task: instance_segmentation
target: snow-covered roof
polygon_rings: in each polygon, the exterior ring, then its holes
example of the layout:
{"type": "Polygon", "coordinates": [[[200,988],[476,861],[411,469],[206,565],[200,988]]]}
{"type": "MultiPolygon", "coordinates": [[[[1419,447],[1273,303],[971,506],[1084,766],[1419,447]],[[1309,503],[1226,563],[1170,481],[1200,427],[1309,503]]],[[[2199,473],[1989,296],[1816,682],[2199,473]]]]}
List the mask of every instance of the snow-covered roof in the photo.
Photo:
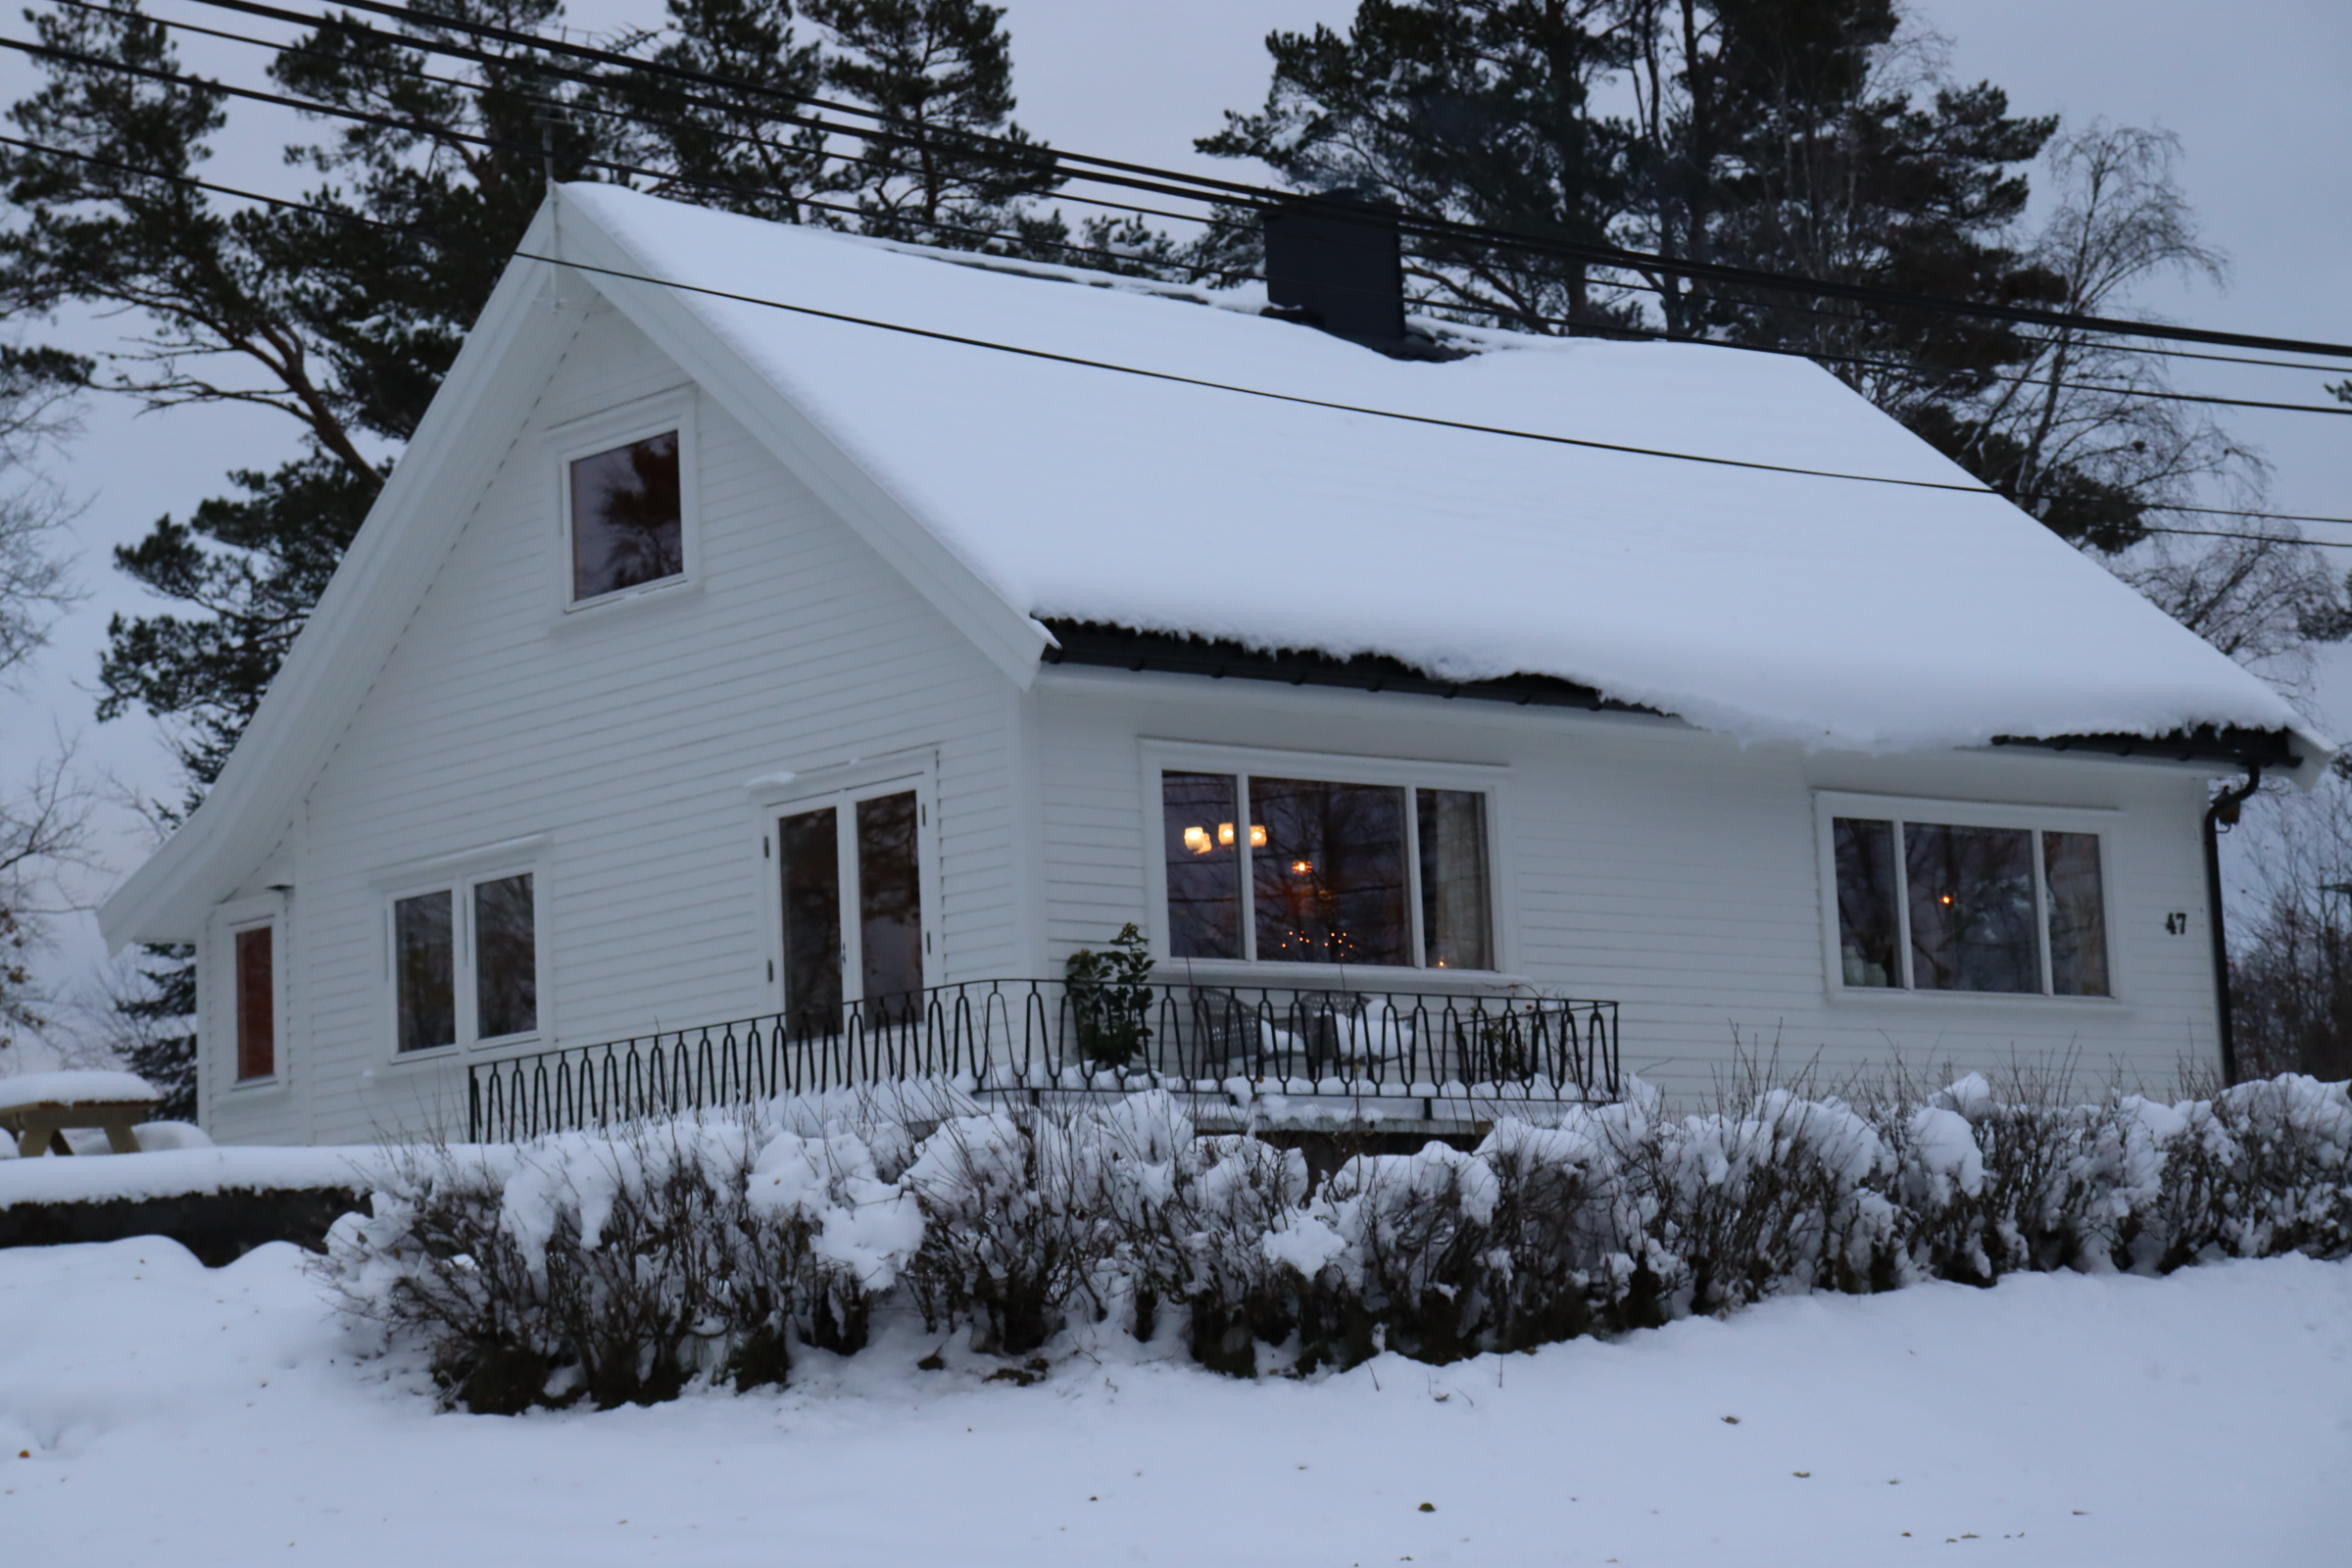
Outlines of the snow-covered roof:
{"type": "MultiPolygon", "coordinates": [[[[382,664],[564,347],[582,287],[601,293],[823,499],[1017,685],[1034,681],[1055,618],[1334,655],[1384,654],[1446,680],[1550,675],[1745,739],[1880,752],[1973,746],[2002,735],[2166,734],[2190,725],[2302,730],[2284,700],[1809,363],[1698,346],[1554,340],[1449,329],[1467,356],[1403,362],[1258,313],[1258,297],[1159,287],[1066,269],[983,261],[744,219],[598,185],[564,185],[544,205],[334,578],[205,803],[99,909],[107,941],[185,941],[270,851],[382,664]],[[1919,483],[1863,483],[1569,444],[1592,442],[1919,483]]],[[[2316,772],[2331,747],[2303,731],[2301,776],[2316,772]]]]}
{"type": "Polygon", "coordinates": [[[1329,654],[1393,656],[1446,680],[1548,674],[1736,736],[1875,752],[2095,732],[2156,734],[2202,723],[2278,730],[2300,721],[2279,696],[1809,362],[1689,345],[1466,334],[1473,355],[1445,363],[1397,360],[1257,313],[1254,295],[1221,308],[1061,270],[995,268],[675,204],[603,185],[564,186],[564,209],[612,239],[646,274],[717,292],[672,295],[810,417],[1009,606],[1026,613],[1329,654]],[[1581,447],[1284,401],[946,340],[963,338],[1263,392],[1471,425],[1967,488],[1964,492],[1795,475],[1581,447]],[[723,292],[945,335],[930,338],[719,296],[723,292]]]}

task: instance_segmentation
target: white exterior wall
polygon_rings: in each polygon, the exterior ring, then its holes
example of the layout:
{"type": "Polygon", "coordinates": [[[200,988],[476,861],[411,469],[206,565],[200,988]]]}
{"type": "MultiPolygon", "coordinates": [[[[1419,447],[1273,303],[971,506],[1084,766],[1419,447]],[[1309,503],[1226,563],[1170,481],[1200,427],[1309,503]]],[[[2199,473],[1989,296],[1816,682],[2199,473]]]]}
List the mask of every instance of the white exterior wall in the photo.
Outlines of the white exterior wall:
{"type": "MultiPolygon", "coordinates": [[[[1664,720],[1494,703],[1059,666],[1042,676],[1035,694],[1053,958],[1104,941],[1129,919],[1150,928],[1148,858],[1159,854],[1157,802],[1147,777],[1146,743],[1159,741],[1502,767],[1495,786],[1496,932],[1505,970],[1553,992],[1622,1003],[1623,1064],[1677,1096],[1704,1095],[1740,1047],[1775,1052],[1786,1069],[1817,1061],[1824,1081],[1899,1056],[1919,1071],[2001,1069],[2015,1060],[2072,1058],[2082,1080],[2170,1081],[2184,1060],[2210,1065],[2219,1059],[2199,824],[2206,794],[2203,773],[2170,765],[2018,752],[1879,758],[1804,754],[1793,746],[1748,747],[1664,720]],[[1815,801],[1819,790],[2114,811],[2102,822],[2115,1000],[1833,991],[1815,801]],[[2186,912],[2185,931],[2165,930],[2173,912],[2186,912]]],[[[1276,984],[1330,982],[1328,966],[1195,963],[1195,973],[1276,984]]],[[[1441,971],[1355,969],[1352,984],[1441,990],[1441,971]]],[[[1338,762],[1318,777],[1349,778],[1338,762]]]]}
{"type": "Polygon", "coordinates": [[[465,1074],[459,1058],[395,1059],[388,974],[388,900],[400,866],[513,840],[538,841],[506,858],[537,874],[542,1048],[770,1011],[774,864],[760,859],[760,832],[773,826],[746,780],[901,752],[936,753],[934,829],[931,981],[1009,973],[1035,964],[1013,945],[1020,865],[1012,794],[1020,699],[1007,679],[707,395],[695,395],[700,567],[692,584],[567,614],[556,465],[565,423],[687,385],[687,376],[618,316],[604,308],[582,316],[568,350],[508,447],[505,460],[270,863],[239,889],[239,901],[287,882],[279,1080],[266,1087],[234,1086],[224,919],[207,927],[202,1116],[221,1141],[345,1143],[432,1125],[462,1135],[465,1074]]]}

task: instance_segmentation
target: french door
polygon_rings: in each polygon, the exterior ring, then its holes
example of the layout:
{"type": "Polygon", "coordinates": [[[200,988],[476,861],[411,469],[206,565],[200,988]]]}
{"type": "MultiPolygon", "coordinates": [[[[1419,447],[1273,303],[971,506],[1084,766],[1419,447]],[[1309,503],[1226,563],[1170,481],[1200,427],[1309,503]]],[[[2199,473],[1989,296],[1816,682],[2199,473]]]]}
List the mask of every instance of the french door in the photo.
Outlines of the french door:
{"type": "Polygon", "coordinates": [[[841,1028],[850,1008],[862,1005],[870,1027],[917,1008],[924,980],[921,846],[928,810],[911,781],[902,779],[781,808],[776,823],[776,859],[780,874],[783,1004],[797,1033],[831,1033],[841,1028]]]}

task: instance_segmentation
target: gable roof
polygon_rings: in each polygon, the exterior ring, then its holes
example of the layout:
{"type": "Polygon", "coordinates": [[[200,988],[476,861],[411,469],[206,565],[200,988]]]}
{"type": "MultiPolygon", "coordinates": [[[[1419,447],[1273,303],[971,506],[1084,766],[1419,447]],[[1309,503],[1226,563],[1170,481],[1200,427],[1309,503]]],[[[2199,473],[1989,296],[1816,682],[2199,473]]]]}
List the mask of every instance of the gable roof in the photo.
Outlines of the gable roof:
{"type": "Polygon", "coordinates": [[[2276,693],[1809,362],[1689,345],[1459,333],[1477,353],[1447,362],[1399,361],[1257,314],[1251,294],[1218,309],[1061,270],[955,265],[894,247],[659,201],[610,186],[569,186],[564,201],[649,274],[751,299],[663,290],[811,418],[1012,608],[1026,614],[1349,657],[1384,654],[1447,680],[1552,675],[1737,736],[1882,752],[1976,745],[2002,734],[2161,733],[2197,723],[2278,730],[2300,720],[2276,693]],[[1813,477],[1560,444],[1532,434],[1954,486],[1957,491],[1813,477]],[[1213,388],[793,313],[752,298],[1204,382],[1213,388]],[[1233,387],[1418,417],[1407,420],[1222,389],[1233,387]]]}
{"type": "Polygon", "coordinates": [[[1325,655],[1389,657],[1446,681],[1550,676],[1743,738],[1870,751],[1942,749],[2016,737],[2301,726],[2279,696],[1808,362],[1684,345],[1545,339],[1446,328],[1466,357],[1401,362],[1257,313],[1259,296],[1171,289],[1056,268],[983,262],[691,208],[606,186],[566,185],[550,197],[259,712],[205,805],[100,910],[109,941],[180,939],[268,853],[473,509],[525,393],[546,375],[565,332],[537,301],[561,277],[601,292],[814,490],[1019,685],[1033,679],[1054,618],[1325,655]],[[1910,481],[1905,485],[1793,474],[1566,443],[1593,443],[1910,481]]]}

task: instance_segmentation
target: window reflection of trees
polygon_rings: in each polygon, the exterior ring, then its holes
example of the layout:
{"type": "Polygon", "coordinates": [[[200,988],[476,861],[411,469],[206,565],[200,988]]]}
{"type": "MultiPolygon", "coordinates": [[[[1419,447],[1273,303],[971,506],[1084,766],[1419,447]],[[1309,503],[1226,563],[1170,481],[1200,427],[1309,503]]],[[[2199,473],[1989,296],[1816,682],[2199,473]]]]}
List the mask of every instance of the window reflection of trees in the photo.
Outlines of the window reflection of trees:
{"type": "Polygon", "coordinates": [[[858,848],[862,995],[870,1002],[922,989],[921,921],[917,845],[918,808],[916,795],[909,791],[858,802],[856,809],[858,848]]]}
{"type": "Polygon", "coordinates": [[[477,1037],[487,1039],[536,1030],[536,961],[532,877],[527,873],[478,883],[474,889],[474,939],[476,962],[477,1037]]]}
{"type": "Polygon", "coordinates": [[[1257,956],[1261,959],[1400,965],[1410,964],[1403,788],[1253,777],[1250,781],[1250,819],[1266,828],[1267,845],[1253,850],[1251,858],[1257,956]]]}
{"type": "Polygon", "coordinates": [[[785,997],[796,1037],[827,1035],[838,1030],[843,987],[839,849],[836,810],[828,808],[784,817],[778,824],[785,935],[785,997]]]}
{"type": "Polygon", "coordinates": [[[1906,826],[1906,879],[1910,892],[1913,984],[1920,989],[1988,992],[2034,992],[2041,991],[2031,831],[1908,822],[1906,826]]]}
{"type": "Polygon", "coordinates": [[[454,977],[454,917],[452,894],[444,891],[397,900],[395,906],[395,931],[398,1050],[413,1053],[456,1044],[454,977]]]}
{"type": "Polygon", "coordinates": [[[575,598],[587,599],[677,575],[683,571],[679,435],[670,432],[574,462],[571,466],[575,598]]]}

